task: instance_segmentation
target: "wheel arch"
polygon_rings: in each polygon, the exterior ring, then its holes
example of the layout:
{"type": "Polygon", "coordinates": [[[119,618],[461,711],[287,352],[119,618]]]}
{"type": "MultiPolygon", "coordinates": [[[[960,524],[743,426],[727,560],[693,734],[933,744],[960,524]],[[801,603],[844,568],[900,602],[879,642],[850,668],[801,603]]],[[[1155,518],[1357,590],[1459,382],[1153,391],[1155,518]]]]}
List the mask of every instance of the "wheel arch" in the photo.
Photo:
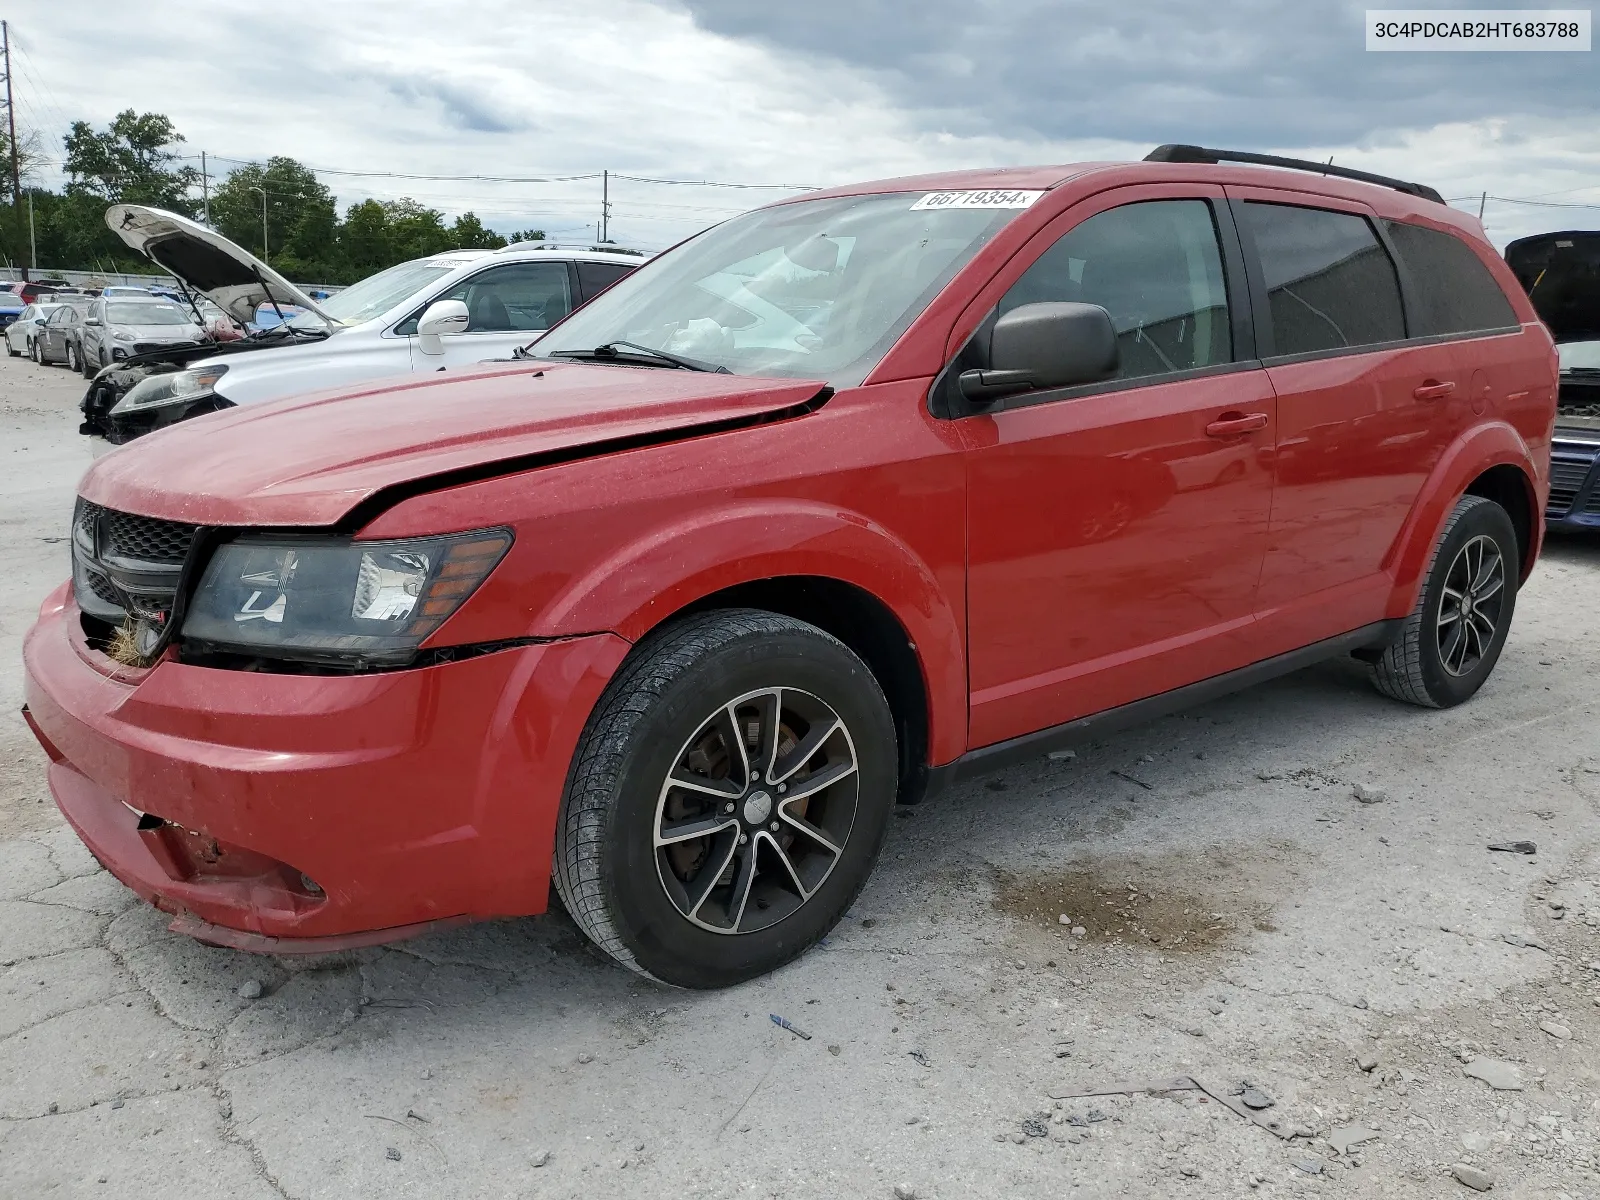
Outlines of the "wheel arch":
{"type": "Polygon", "coordinates": [[[962,566],[956,551],[939,572],[901,538],[863,515],[820,503],[765,499],[724,506],[644,533],[589,565],[546,604],[533,621],[534,631],[543,636],[610,630],[634,643],[677,616],[718,606],[758,607],[810,621],[841,639],[872,667],[919,750],[915,774],[956,758],[966,749],[967,703],[962,566]]]}
{"type": "Polygon", "coordinates": [[[1525,581],[1537,557],[1542,535],[1541,509],[1534,481],[1539,476],[1531,453],[1517,430],[1501,420],[1473,427],[1452,443],[1433,468],[1414,501],[1408,517],[1387,553],[1383,566],[1394,581],[1386,616],[1405,617],[1415,605],[1435,544],[1458,499],[1469,492],[1503,503],[1519,506],[1525,525],[1518,525],[1517,509],[1509,508],[1523,557],[1521,576],[1525,581]]]}
{"type": "Polygon", "coordinates": [[[832,577],[803,575],[774,577],[737,584],[703,596],[672,615],[671,620],[724,608],[756,608],[810,623],[839,639],[867,664],[885,694],[894,720],[899,755],[899,803],[915,803],[921,799],[928,783],[930,718],[928,685],[915,643],[892,609],[868,590],[832,577]]]}

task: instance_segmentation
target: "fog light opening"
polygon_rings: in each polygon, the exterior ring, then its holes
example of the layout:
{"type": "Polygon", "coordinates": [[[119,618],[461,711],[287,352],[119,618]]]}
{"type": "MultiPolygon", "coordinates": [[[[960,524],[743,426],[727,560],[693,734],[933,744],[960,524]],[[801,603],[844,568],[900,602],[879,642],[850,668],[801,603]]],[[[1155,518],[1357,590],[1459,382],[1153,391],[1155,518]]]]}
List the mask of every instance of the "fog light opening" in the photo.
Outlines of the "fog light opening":
{"type": "Polygon", "coordinates": [[[302,889],[312,896],[323,896],[324,892],[323,888],[303,872],[300,875],[300,881],[302,889]]]}

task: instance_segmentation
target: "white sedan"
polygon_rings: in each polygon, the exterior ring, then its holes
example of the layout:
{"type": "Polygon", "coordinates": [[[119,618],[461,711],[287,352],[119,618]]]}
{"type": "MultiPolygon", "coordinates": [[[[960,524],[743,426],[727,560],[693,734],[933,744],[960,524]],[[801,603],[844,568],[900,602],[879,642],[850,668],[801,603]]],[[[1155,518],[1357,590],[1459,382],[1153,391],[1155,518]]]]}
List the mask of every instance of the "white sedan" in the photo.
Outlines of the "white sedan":
{"type": "Polygon", "coordinates": [[[7,327],[4,332],[6,351],[9,357],[31,356],[34,339],[39,326],[48,318],[51,313],[63,305],[59,302],[39,302],[27,305],[12,324],[7,327]]]}

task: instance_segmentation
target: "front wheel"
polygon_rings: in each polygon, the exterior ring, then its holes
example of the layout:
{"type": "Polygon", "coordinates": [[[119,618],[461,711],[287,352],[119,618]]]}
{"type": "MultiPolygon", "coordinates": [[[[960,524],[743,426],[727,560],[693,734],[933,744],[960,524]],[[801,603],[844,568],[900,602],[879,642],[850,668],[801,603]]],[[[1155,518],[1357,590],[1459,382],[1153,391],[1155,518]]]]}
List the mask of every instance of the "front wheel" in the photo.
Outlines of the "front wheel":
{"type": "Polygon", "coordinates": [[[1463,495],[1446,521],[1416,605],[1398,636],[1373,666],[1373,681],[1379,691],[1395,699],[1432,708],[1452,707],[1471,698],[1487,679],[1501,654],[1512,620],[1520,571],[1520,553],[1512,520],[1501,506],[1481,496],[1463,495]]]}
{"type": "Polygon", "coordinates": [[[884,695],[867,666],[839,640],[804,622],[758,610],[725,610],[688,617],[643,640],[602,696],[577,748],[557,826],[553,879],[562,901],[587,937],[621,964],[664,983],[697,988],[728,986],[764,974],[797,957],[831,929],[860,891],[876,859],[896,793],[897,757],[894,724],[884,695]]]}
{"type": "Polygon", "coordinates": [[[17,351],[8,335],[5,340],[7,356],[11,358],[21,357],[23,352],[17,351]]]}

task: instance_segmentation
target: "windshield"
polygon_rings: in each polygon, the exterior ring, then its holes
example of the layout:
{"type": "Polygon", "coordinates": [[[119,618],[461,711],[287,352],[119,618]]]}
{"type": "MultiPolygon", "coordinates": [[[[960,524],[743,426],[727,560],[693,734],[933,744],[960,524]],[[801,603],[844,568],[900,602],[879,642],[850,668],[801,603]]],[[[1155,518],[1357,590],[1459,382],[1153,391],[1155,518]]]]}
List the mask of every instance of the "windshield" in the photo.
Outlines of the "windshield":
{"type": "Polygon", "coordinates": [[[108,324],[141,326],[184,325],[193,323],[190,315],[173,305],[130,301],[117,301],[106,304],[106,320],[108,324]]]}
{"type": "Polygon", "coordinates": [[[744,374],[823,379],[839,387],[859,384],[945,283],[1017,212],[1017,208],[921,208],[922,193],[893,193],[798,202],[752,212],[719,226],[626,277],[534,344],[533,353],[541,357],[626,341],[744,374]]]}
{"type": "MultiPolygon", "coordinates": [[[[459,261],[439,262],[428,259],[419,259],[399,264],[366,278],[319,302],[319,307],[342,325],[357,325],[381,315],[407,299],[417,291],[462,265],[459,261]]],[[[311,326],[322,327],[325,323],[313,313],[306,312],[291,318],[290,323],[299,327],[311,326]]]]}

